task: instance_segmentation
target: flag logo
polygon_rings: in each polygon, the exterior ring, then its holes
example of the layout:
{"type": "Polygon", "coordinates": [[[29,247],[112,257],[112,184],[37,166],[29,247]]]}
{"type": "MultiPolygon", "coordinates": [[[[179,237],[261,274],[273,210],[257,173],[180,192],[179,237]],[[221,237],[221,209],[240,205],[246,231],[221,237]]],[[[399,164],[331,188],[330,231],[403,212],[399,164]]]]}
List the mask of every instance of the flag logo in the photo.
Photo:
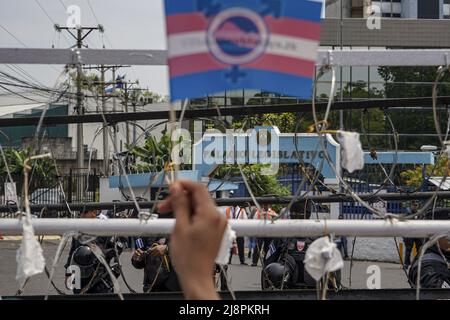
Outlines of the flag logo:
{"type": "Polygon", "coordinates": [[[208,47],[213,56],[221,62],[233,65],[240,65],[252,62],[264,53],[267,47],[268,41],[268,29],[262,17],[257,13],[248,9],[238,8],[232,8],[219,13],[212,21],[207,32],[207,39],[208,47]]]}
{"type": "Polygon", "coordinates": [[[322,3],[308,0],[165,0],[169,71],[170,75],[170,89],[172,101],[190,98],[198,98],[227,91],[247,89],[270,92],[293,97],[310,99],[312,95],[312,86],[319,45],[322,3]]]}

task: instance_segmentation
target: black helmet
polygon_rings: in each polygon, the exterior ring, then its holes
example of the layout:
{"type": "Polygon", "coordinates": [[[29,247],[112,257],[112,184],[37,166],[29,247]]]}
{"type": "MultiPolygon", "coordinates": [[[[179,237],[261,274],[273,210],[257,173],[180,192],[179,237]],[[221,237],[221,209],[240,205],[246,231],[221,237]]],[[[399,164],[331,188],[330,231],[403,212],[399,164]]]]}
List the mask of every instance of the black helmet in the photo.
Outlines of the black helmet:
{"type": "Polygon", "coordinates": [[[76,264],[82,267],[87,267],[93,265],[96,259],[95,256],[90,247],[84,245],[79,247],[74,251],[73,255],[73,259],[76,264]]]}
{"type": "Polygon", "coordinates": [[[290,274],[288,269],[282,264],[277,262],[273,262],[266,266],[263,272],[263,279],[265,278],[266,282],[269,286],[273,285],[276,288],[281,288],[283,281],[285,281],[290,274]]]}

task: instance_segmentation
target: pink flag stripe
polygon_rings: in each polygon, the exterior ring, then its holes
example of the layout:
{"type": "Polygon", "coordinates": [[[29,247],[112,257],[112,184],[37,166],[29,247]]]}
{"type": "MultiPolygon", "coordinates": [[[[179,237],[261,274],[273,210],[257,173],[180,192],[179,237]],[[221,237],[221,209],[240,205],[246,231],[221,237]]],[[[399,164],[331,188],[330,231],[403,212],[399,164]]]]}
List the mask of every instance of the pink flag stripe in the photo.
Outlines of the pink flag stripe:
{"type": "MultiPolygon", "coordinates": [[[[293,18],[282,18],[278,19],[268,16],[265,20],[271,34],[278,34],[318,41],[320,38],[320,23],[316,23],[308,21],[292,19],[293,18]]],[[[188,14],[180,14],[172,15],[167,17],[167,32],[169,36],[176,34],[200,31],[204,32],[207,28],[209,21],[202,13],[190,13],[188,14]]]]}
{"type": "Polygon", "coordinates": [[[275,55],[267,54],[260,57],[260,58],[249,64],[244,65],[243,68],[259,69],[267,71],[278,72],[302,77],[306,77],[310,78],[314,71],[315,65],[315,61],[304,60],[281,56],[275,55]]]}
{"type": "MultiPolygon", "coordinates": [[[[259,69],[260,70],[284,73],[302,77],[311,77],[316,62],[286,57],[266,54],[250,64],[242,65],[241,68],[259,69]]],[[[200,54],[178,57],[169,59],[170,75],[172,77],[177,77],[192,74],[226,69],[230,67],[215,60],[210,54],[204,53],[200,54]]]]}
{"type": "Polygon", "coordinates": [[[208,19],[201,13],[190,13],[186,14],[179,14],[171,15],[166,17],[167,29],[167,34],[170,35],[181,33],[193,32],[200,31],[205,31],[209,23],[208,19]]]}
{"type": "Polygon", "coordinates": [[[208,53],[200,53],[202,54],[197,54],[172,58],[169,59],[169,64],[170,76],[173,77],[182,76],[197,73],[212,71],[221,70],[230,67],[226,64],[221,63],[215,59],[208,53]]]}

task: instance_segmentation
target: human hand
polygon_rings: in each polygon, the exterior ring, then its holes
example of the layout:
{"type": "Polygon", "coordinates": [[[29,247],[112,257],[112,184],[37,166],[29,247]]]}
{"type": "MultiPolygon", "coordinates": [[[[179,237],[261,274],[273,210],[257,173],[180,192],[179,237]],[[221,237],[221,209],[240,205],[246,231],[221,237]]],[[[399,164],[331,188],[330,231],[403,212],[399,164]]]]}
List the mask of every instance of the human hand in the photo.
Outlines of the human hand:
{"type": "Polygon", "coordinates": [[[184,180],[180,180],[170,186],[170,196],[158,205],[159,212],[175,212],[176,222],[171,238],[171,258],[185,295],[186,299],[219,299],[210,270],[214,269],[215,262],[227,224],[227,220],[217,209],[208,191],[202,184],[184,180]]]}
{"type": "Polygon", "coordinates": [[[143,258],[145,254],[146,253],[142,250],[140,249],[136,249],[132,257],[132,260],[137,261],[141,261],[143,258]]]}
{"type": "Polygon", "coordinates": [[[167,247],[167,245],[156,245],[150,249],[150,254],[153,256],[163,256],[165,254],[167,247]]]}

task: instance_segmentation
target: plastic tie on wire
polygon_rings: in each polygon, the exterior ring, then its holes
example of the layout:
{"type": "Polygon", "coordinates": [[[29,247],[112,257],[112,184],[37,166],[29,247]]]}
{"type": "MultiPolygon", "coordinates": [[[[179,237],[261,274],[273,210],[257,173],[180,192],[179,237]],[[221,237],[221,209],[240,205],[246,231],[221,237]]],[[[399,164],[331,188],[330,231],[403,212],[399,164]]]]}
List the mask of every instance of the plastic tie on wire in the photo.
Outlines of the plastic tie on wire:
{"type": "Polygon", "coordinates": [[[364,167],[364,154],[360,140],[360,134],[355,132],[350,132],[340,131],[337,137],[339,142],[341,146],[341,163],[343,168],[347,169],[348,173],[352,173],[357,170],[362,170],[364,167]]]}
{"type": "Polygon", "coordinates": [[[318,72],[317,76],[317,79],[323,76],[327,71],[331,69],[334,63],[333,55],[333,51],[328,49],[327,54],[322,61],[322,65],[318,72]]]}
{"type": "Polygon", "coordinates": [[[330,241],[329,237],[325,236],[314,241],[309,247],[306,253],[304,262],[307,272],[318,282],[322,277],[328,273],[336,271],[341,269],[345,266],[340,252],[337,248],[336,244],[330,241]]]}
{"type": "Polygon", "coordinates": [[[140,221],[156,220],[160,217],[156,214],[153,214],[149,212],[145,211],[141,211],[138,213],[138,217],[140,221]]]}
{"type": "Polygon", "coordinates": [[[216,258],[215,262],[220,265],[227,265],[230,257],[231,251],[233,244],[236,239],[236,234],[234,230],[233,231],[228,223],[222,239],[222,240],[219,252],[217,257],[216,258]]]}
{"type": "Polygon", "coordinates": [[[23,232],[23,236],[21,244],[16,254],[17,268],[16,280],[19,282],[21,288],[25,283],[26,279],[43,272],[45,268],[45,260],[42,248],[35,236],[34,229],[31,222],[31,216],[28,214],[22,218],[23,232]]]}

